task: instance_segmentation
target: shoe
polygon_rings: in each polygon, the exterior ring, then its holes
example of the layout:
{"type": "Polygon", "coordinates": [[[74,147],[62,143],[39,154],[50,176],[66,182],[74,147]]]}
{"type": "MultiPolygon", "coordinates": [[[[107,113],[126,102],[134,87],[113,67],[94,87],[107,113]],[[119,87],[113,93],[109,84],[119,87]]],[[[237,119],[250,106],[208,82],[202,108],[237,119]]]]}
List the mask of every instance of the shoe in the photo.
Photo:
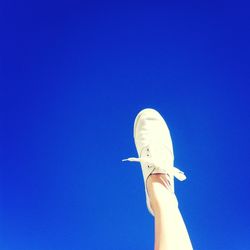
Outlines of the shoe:
{"type": "MultiPolygon", "coordinates": [[[[121,160],[123,161],[140,162],[144,181],[147,208],[154,217],[154,213],[150,203],[146,185],[146,181],[150,174],[162,173],[168,175],[170,183],[172,187],[172,191],[174,194],[174,177],[181,181],[186,179],[185,173],[180,170],[174,166],[174,158],[173,147],[169,129],[165,121],[159,112],[151,108],[147,108],[140,111],[137,115],[134,122],[134,140],[137,151],[139,158],[133,157],[121,160]]],[[[177,203],[178,206],[178,200],[177,203]]]]}

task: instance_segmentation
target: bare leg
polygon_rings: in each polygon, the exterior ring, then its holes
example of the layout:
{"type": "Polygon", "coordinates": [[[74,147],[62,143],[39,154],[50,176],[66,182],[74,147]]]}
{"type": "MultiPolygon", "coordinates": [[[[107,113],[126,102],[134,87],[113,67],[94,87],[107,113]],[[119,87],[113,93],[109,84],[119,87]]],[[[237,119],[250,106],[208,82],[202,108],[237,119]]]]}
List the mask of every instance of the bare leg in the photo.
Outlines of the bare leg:
{"type": "Polygon", "coordinates": [[[164,174],[151,174],[147,180],[147,187],[152,209],[153,209],[154,213],[155,223],[155,243],[154,250],[191,250],[193,249],[182,217],[178,207],[178,202],[170,184],[168,181],[169,178],[164,174]]]}

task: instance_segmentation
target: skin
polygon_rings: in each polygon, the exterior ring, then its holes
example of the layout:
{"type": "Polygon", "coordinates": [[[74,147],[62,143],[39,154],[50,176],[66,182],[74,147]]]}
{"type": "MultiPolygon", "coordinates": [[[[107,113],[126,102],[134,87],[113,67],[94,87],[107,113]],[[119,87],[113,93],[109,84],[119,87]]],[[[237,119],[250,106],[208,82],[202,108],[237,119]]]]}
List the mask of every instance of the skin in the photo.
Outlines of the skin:
{"type": "Polygon", "coordinates": [[[151,205],[152,209],[154,213],[155,233],[155,239],[154,250],[187,250],[192,249],[191,245],[187,245],[186,249],[183,249],[183,245],[181,245],[181,242],[186,239],[187,235],[185,231],[185,226],[177,204],[175,198],[171,184],[169,176],[165,174],[151,174],[147,180],[147,187],[151,205]]]}

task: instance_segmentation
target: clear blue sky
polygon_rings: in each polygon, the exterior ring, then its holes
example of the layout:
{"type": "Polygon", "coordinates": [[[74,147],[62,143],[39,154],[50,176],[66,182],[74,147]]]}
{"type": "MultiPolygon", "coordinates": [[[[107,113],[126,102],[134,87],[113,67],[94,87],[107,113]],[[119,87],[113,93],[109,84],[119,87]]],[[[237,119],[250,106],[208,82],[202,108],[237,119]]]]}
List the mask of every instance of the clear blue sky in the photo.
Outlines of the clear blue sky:
{"type": "Polygon", "coordinates": [[[156,108],[165,118],[171,131],[175,153],[175,165],[187,174],[186,182],[175,182],[179,205],[189,231],[195,250],[250,250],[250,204],[249,197],[250,183],[249,179],[250,117],[250,30],[249,5],[242,1],[227,2],[217,1],[163,4],[155,1],[144,3],[120,3],[85,1],[4,1],[0,5],[1,48],[0,65],[0,250],[153,250],[154,241],[153,218],[146,209],[143,179],[139,165],[120,162],[123,158],[137,155],[133,140],[133,124],[135,116],[142,108],[156,108]]]}

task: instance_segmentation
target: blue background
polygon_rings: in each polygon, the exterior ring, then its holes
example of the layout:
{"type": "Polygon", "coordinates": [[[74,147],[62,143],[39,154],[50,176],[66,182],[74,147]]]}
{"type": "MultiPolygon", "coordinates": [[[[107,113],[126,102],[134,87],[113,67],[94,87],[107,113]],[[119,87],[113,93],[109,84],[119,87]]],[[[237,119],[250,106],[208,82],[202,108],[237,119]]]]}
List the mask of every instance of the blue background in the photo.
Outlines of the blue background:
{"type": "Polygon", "coordinates": [[[187,226],[195,250],[250,250],[249,154],[250,138],[249,134],[250,122],[249,98],[250,92],[250,32],[249,5],[241,1],[229,2],[187,2],[166,3],[154,2],[136,3],[80,1],[1,1],[0,14],[1,31],[0,86],[1,121],[0,126],[0,250],[67,250],[106,250],[153,250],[154,238],[153,218],[146,209],[143,181],[140,166],[134,163],[122,163],[120,159],[137,155],[133,140],[133,124],[135,116],[141,109],[149,107],[157,109],[167,121],[172,135],[175,153],[175,165],[187,174],[186,182],[175,182],[179,206],[187,226]]]}

